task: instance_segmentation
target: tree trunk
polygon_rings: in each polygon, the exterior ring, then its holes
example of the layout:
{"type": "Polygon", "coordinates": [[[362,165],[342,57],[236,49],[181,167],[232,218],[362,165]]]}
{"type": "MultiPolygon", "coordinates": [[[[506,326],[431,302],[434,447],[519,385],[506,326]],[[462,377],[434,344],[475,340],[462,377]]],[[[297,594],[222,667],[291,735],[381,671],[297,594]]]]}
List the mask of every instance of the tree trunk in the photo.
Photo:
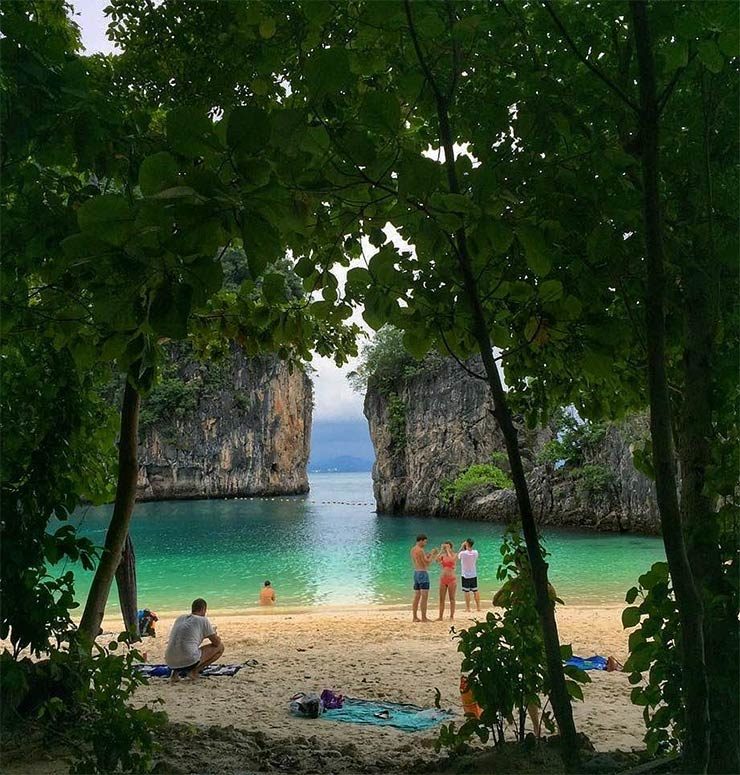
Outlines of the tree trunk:
{"type": "MultiPolygon", "coordinates": [[[[578,742],[569,695],[567,691],[553,602],[549,596],[548,566],[543,557],[518,443],[518,437],[503,385],[493,354],[493,349],[474,273],[464,227],[454,234],[454,247],[463,278],[464,290],[473,312],[473,331],[483,362],[494,405],[494,414],[504,437],[521,519],[523,533],[531,566],[537,608],[542,626],[548,675],[550,682],[550,699],[562,740],[561,753],[567,763],[574,766],[578,760],[578,742]]],[[[410,31],[419,63],[435,95],[441,143],[445,153],[445,165],[450,193],[460,194],[460,190],[455,163],[454,139],[449,120],[449,102],[435,82],[421,50],[413,22],[410,0],[405,0],[405,8],[410,31]]],[[[454,66],[458,66],[458,51],[453,51],[454,66]]]]}
{"type": "Polygon", "coordinates": [[[740,691],[733,630],[737,625],[731,591],[724,589],[718,519],[713,504],[705,491],[706,471],[711,462],[711,440],[714,432],[711,411],[711,358],[716,321],[713,316],[710,292],[711,279],[699,266],[684,276],[686,292],[685,299],[684,396],[679,449],[681,469],[681,509],[688,553],[695,582],[707,607],[717,601],[704,620],[705,655],[709,697],[710,739],[709,772],[718,773],[740,772],[737,731],[740,720],[740,691]]]}
{"type": "Polygon", "coordinates": [[[734,590],[726,589],[720,549],[720,528],[715,504],[705,490],[707,469],[712,465],[712,441],[716,432],[712,415],[713,373],[717,327],[718,323],[716,289],[719,284],[718,263],[714,246],[714,213],[711,170],[711,130],[705,86],[706,72],[700,71],[704,124],[702,143],[703,156],[700,176],[703,181],[703,211],[690,214],[703,224],[700,237],[695,241],[693,254],[681,273],[684,292],[684,349],[683,353],[684,397],[681,415],[679,454],[681,469],[681,511],[689,558],[697,587],[705,605],[704,629],[707,678],[709,692],[710,746],[708,771],[714,773],[740,772],[737,730],[740,726],[740,679],[737,660],[737,625],[734,590]]]}
{"type": "Polygon", "coordinates": [[[128,379],[125,386],[121,412],[121,426],[119,444],[119,463],[116,493],[113,513],[107,532],[103,552],[92,582],[80,624],[79,630],[87,636],[91,644],[98,635],[114,576],[121,560],[122,552],[128,534],[130,521],[135,501],[138,470],[137,455],[138,425],[140,394],[128,379]]]}
{"type": "Polygon", "coordinates": [[[684,701],[686,718],[686,733],[684,762],[687,773],[706,773],[709,752],[707,683],[705,671],[702,602],[697,592],[687,554],[678,502],[670,405],[665,364],[665,284],[659,185],[658,103],[652,43],[645,0],[630,0],[636,42],[640,104],[639,118],[642,156],[643,200],[647,274],[646,296],[647,360],[651,419],[650,423],[657,498],[664,544],[680,618],[684,701]]]}
{"type": "Polygon", "coordinates": [[[138,631],[138,619],[136,565],[135,554],[132,539],[129,531],[124,545],[121,558],[115,574],[120,606],[126,631],[133,634],[135,640],[139,640],[138,631]]]}

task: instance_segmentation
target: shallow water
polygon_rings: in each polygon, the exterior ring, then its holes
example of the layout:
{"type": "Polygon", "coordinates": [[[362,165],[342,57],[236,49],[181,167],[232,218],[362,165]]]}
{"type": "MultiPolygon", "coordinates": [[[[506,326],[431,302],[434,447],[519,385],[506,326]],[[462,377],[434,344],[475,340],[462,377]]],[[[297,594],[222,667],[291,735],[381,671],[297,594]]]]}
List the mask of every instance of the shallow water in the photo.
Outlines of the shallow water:
{"type": "MultiPolygon", "coordinates": [[[[139,604],[159,611],[186,609],[193,597],[205,597],[211,609],[238,610],[254,606],[265,578],[272,582],[281,605],[403,604],[409,600],[411,586],[410,549],[418,532],[426,532],[431,547],[449,539],[457,546],[466,536],[474,539],[481,554],[478,569],[482,597],[488,600],[499,586],[496,576],[503,525],[459,520],[380,516],[375,514],[370,473],[353,474],[311,474],[311,492],[304,496],[226,500],[175,501],[139,504],[134,512],[132,532],[137,561],[139,604]]],[[[568,604],[622,603],[626,591],[653,562],[664,558],[660,538],[550,529],[544,533],[550,557],[552,583],[568,604]]],[[[111,507],[81,509],[73,519],[97,545],[102,545],[111,507]]],[[[83,600],[89,585],[90,575],[78,568],[78,598],[83,600]]],[[[432,569],[433,594],[438,570],[432,569]]],[[[113,591],[111,609],[116,605],[113,591]]]]}

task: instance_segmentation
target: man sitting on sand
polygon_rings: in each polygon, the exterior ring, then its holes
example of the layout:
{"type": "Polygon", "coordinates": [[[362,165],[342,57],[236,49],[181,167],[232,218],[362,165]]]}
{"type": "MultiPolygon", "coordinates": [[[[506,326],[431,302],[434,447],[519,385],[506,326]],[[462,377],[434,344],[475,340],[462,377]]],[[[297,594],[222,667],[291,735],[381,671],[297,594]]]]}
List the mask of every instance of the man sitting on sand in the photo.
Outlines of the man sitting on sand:
{"type": "Polygon", "coordinates": [[[276,596],[270,581],[266,580],[263,587],[260,592],[260,598],[259,602],[261,606],[270,606],[276,604],[276,596]]]}
{"type": "Polygon", "coordinates": [[[458,556],[461,562],[462,589],[464,593],[466,608],[467,613],[471,611],[470,599],[471,593],[474,597],[477,611],[481,611],[480,598],[480,594],[478,589],[477,570],[478,551],[473,548],[474,543],[473,539],[468,538],[462,544],[458,556]]]}
{"type": "Polygon", "coordinates": [[[437,557],[438,549],[435,549],[428,553],[423,550],[428,541],[426,534],[418,534],[415,545],[411,550],[411,557],[414,570],[414,579],[413,588],[415,592],[413,603],[413,622],[427,622],[427,608],[430,583],[428,569],[430,565],[437,557]],[[421,603],[421,619],[418,618],[418,612],[421,603]]]}
{"type": "Polygon", "coordinates": [[[179,616],[173,624],[165,653],[165,662],[172,670],[171,680],[176,683],[182,676],[192,680],[197,678],[201,670],[217,660],[224,653],[224,645],[206,615],[207,604],[204,599],[198,598],[191,604],[191,613],[179,616]],[[201,645],[204,640],[211,641],[207,644],[201,645]]]}

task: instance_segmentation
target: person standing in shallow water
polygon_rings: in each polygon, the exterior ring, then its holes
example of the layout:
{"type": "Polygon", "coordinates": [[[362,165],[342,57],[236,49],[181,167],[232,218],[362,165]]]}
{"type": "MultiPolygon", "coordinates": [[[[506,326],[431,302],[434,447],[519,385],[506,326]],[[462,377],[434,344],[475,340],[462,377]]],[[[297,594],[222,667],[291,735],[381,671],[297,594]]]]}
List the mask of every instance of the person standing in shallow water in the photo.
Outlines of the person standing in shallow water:
{"type": "Polygon", "coordinates": [[[259,601],[261,606],[270,606],[276,604],[276,597],[275,592],[269,580],[266,580],[263,587],[260,592],[260,599],[259,601]]]}
{"type": "Polygon", "coordinates": [[[439,550],[435,549],[428,553],[424,551],[428,540],[426,534],[419,534],[416,539],[416,543],[412,548],[410,553],[414,570],[413,583],[414,595],[412,608],[414,622],[427,622],[427,609],[430,584],[428,569],[437,556],[439,550]],[[420,608],[421,618],[418,617],[420,608]]]}
{"type": "Polygon", "coordinates": [[[476,605],[476,611],[481,611],[480,600],[480,594],[478,589],[477,568],[477,562],[479,554],[477,550],[473,549],[474,541],[469,538],[462,543],[460,552],[458,554],[461,564],[462,587],[464,594],[467,612],[471,612],[470,596],[473,595],[476,605]]]}

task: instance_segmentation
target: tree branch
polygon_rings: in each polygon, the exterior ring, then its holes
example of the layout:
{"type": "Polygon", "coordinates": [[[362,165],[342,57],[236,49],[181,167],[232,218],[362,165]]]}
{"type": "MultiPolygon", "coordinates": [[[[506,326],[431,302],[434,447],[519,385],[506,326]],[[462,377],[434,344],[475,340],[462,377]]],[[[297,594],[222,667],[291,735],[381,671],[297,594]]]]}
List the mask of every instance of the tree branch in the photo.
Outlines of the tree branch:
{"type": "Polygon", "coordinates": [[[639,112],[639,107],[629,96],[597,66],[593,63],[583,54],[579,50],[574,41],[558,16],[549,0],[542,0],[544,6],[556,26],[565,40],[568,46],[578,59],[615,93],[619,96],[621,100],[635,112],[639,112]]]}
{"type": "Polygon", "coordinates": [[[438,330],[444,346],[448,353],[464,371],[468,373],[472,377],[487,382],[487,377],[471,370],[452,350],[448,343],[443,331],[439,325],[438,330]]]}

